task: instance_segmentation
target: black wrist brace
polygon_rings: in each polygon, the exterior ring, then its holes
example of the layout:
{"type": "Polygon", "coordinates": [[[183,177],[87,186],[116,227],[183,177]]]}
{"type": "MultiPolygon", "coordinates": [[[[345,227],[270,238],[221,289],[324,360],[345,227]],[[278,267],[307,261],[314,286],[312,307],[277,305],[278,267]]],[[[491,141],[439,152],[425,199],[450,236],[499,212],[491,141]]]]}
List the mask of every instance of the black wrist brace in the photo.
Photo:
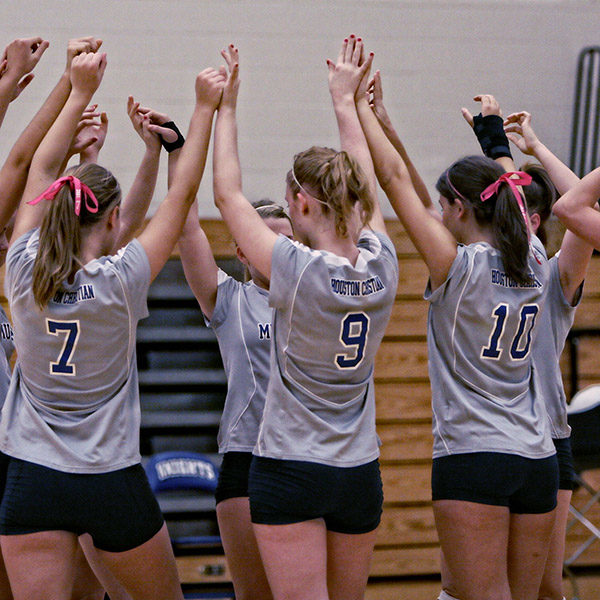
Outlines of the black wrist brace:
{"type": "Polygon", "coordinates": [[[185,143],[185,139],[183,135],[179,130],[176,125],[173,121],[169,121],[160,125],[162,127],[170,129],[176,133],[178,137],[174,142],[166,142],[162,136],[160,136],[162,146],[167,152],[171,152],[182,147],[185,143]]]}
{"type": "Polygon", "coordinates": [[[506,156],[512,158],[509,146],[509,142],[504,130],[502,117],[495,115],[488,115],[484,117],[480,114],[473,117],[473,128],[485,156],[495,159],[506,156]]]}

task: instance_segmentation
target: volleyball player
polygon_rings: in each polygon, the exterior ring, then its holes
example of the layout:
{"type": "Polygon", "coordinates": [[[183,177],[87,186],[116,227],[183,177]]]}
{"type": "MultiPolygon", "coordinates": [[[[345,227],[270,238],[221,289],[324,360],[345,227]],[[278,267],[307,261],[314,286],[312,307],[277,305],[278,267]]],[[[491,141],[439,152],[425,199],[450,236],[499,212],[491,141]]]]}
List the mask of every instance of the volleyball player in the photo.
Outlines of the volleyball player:
{"type": "MultiPolygon", "coordinates": [[[[421,201],[406,165],[381,128],[366,98],[358,97],[357,107],[379,180],[408,233],[429,268],[430,278],[425,297],[429,300],[428,341],[433,411],[434,455],[432,480],[434,513],[441,544],[459,598],[465,600],[537,599],[553,523],[558,483],[558,469],[546,415],[532,363],[531,351],[538,313],[543,309],[549,270],[541,242],[528,236],[529,225],[524,203],[516,184],[528,184],[526,174],[506,175],[500,165],[486,157],[467,157],[452,164],[438,179],[442,216],[441,223],[421,201]]],[[[493,112],[491,97],[482,96],[482,113],[493,112]]]]}
{"type": "Polygon", "coordinates": [[[0,447],[10,458],[5,495],[0,510],[0,529],[7,567],[15,598],[67,597],[73,581],[72,560],[78,533],[89,531],[100,556],[133,598],[182,598],[168,533],[139,461],[139,407],[135,358],[135,329],[138,319],[146,315],[146,295],[149,284],[166,261],[178,237],[199,184],[205,160],[213,114],[220,97],[224,77],[208,68],[196,80],[196,105],[174,185],[144,232],[115,256],[108,256],[118,237],[120,189],[112,174],[97,165],[83,165],[69,171],[70,179],[62,179],[43,191],[56,177],[80,117],[101,80],[106,62],[105,54],[82,54],[73,60],[70,76],[72,87],[68,100],[34,156],[7,257],[7,290],[15,327],[15,342],[19,357],[0,425],[0,447]]]}
{"type": "MultiPolygon", "coordinates": [[[[70,89],[70,68],[73,57],[82,52],[96,52],[103,41],[90,37],[69,40],[67,51],[67,60],[65,70],[51,94],[16,141],[0,171],[0,265],[4,264],[8,247],[7,232],[10,233],[10,223],[22,194],[33,154],[67,99],[70,89]]],[[[0,82],[0,123],[10,100],[14,100],[31,81],[34,75],[28,72],[34,68],[49,44],[40,38],[16,39],[5,49],[2,60],[0,82]]],[[[0,386],[0,402],[3,403],[9,386],[11,374],[9,359],[14,347],[12,325],[1,307],[0,342],[4,351],[0,356],[1,367],[0,386]]],[[[81,593],[87,594],[99,584],[79,549],[76,561],[77,578],[81,583],[81,593]]],[[[0,598],[13,598],[10,588],[3,561],[0,556],[0,598]]],[[[3,493],[7,460],[2,454],[1,494],[3,493]]],[[[78,598],[78,590],[74,590],[73,599],[78,598]]]]}
{"type": "MultiPolygon", "coordinates": [[[[213,165],[215,201],[236,242],[255,269],[270,280],[269,303],[274,308],[270,378],[261,427],[250,471],[249,491],[252,523],[274,599],[354,600],[364,596],[377,525],[380,519],[382,502],[374,408],[373,361],[390,314],[397,283],[397,259],[367,178],[355,159],[345,152],[315,146],[296,155],[286,179],[286,197],[297,243],[270,230],[243,195],[237,150],[235,113],[238,85],[237,51],[230,46],[230,72],[217,117],[213,165]]],[[[330,90],[341,82],[336,67],[346,75],[346,63],[358,63],[363,47],[347,40],[336,65],[330,64],[330,90]]],[[[344,91],[334,105],[339,121],[361,136],[351,91],[349,99],[344,91]]],[[[352,70],[351,78],[363,77],[352,70]]]]}
{"type": "MultiPolygon", "coordinates": [[[[540,600],[563,600],[562,580],[566,527],[574,481],[574,469],[569,437],[571,432],[567,422],[567,406],[559,362],[566,338],[574,319],[576,307],[581,297],[583,282],[593,248],[568,230],[562,239],[560,250],[549,262],[550,271],[545,307],[540,316],[539,330],[532,351],[534,365],[539,377],[540,392],[548,413],[553,441],[556,449],[559,469],[559,483],[556,516],[547,558],[538,596],[540,600]]],[[[551,213],[557,190],[559,194],[565,193],[579,181],[576,175],[540,142],[531,126],[531,116],[528,112],[512,113],[503,124],[499,116],[495,119],[498,139],[502,138],[501,125],[508,132],[508,136],[524,154],[534,156],[541,164],[528,163],[521,169],[532,177],[532,182],[523,188],[532,230],[543,242],[546,238],[545,224],[551,213]]],[[[450,575],[444,562],[442,568],[442,584],[445,592],[440,598],[450,600],[457,598],[450,575]]],[[[461,113],[473,128],[473,117],[464,107],[461,113]]],[[[485,151],[487,146],[484,138],[481,148],[485,151]]]]}
{"type": "MultiPolygon", "coordinates": [[[[583,281],[591,255],[591,247],[568,231],[562,241],[560,252],[549,261],[550,271],[546,308],[540,316],[540,329],[533,350],[533,359],[540,376],[543,398],[550,417],[552,436],[556,448],[560,474],[556,516],[548,557],[539,593],[539,599],[562,600],[562,569],[564,558],[565,530],[573,484],[573,467],[569,439],[570,429],[567,424],[566,401],[559,364],[559,359],[581,295],[583,281]]],[[[522,169],[532,177],[532,183],[524,188],[532,231],[544,242],[546,238],[544,226],[551,213],[551,207],[556,197],[555,184],[559,194],[566,193],[578,180],[577,176],[542,144],[532,130],[530,113],[523,112],[510,115],[504,123],[508,136],[523,153],[535,157],[542,165],[527,164],[522,169]]],[[[370,84],[371,105],[385,133],[405,162],[415,189],[424,204],[434,216],[440,216],[433,204],[426,188],[405,150],[384,106],[380,73],[376,72],[370,84]]],[[[442,561],[442,582],[443,590],[440,600],[457,598],[447,568],[442,561]]],[[[472,127],[474,119],[467,109],[463,109],[463,115],[472,127]]]]}

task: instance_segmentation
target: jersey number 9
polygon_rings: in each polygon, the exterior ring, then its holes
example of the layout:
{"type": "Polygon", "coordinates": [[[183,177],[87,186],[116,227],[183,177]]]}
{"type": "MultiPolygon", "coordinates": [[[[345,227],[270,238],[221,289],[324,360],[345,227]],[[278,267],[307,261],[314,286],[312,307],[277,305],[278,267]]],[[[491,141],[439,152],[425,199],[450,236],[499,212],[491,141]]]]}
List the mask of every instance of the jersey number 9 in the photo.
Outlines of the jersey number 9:
{"type": "Polygon", "coordinates": [[[339,369],[353,369],[359,366],[364,357],[364,350],[367,342],[367,338],[369,327],[369,317],[364,313],[361,312],[357,313],[348,313],[344,318],[341,325],[340,340],[343,345],[354,350],[352,353],[344,354],[337,354],[335,358],[335,363],[339,369]]]}

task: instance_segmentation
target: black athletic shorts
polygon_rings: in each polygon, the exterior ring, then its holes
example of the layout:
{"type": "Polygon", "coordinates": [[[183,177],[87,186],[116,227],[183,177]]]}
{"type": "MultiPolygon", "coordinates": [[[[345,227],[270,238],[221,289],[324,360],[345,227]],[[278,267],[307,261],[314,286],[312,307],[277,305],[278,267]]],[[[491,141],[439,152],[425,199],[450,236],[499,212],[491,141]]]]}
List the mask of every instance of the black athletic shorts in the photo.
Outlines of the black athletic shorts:
{"type": "Polygon", "coordinates": [[[383,492],[378,460],[356,467],[342,468],[303,461],[283,460],[254,456],[250,470],[249,487],[251,518],[253,523],[275,525],[296,523],[323,517],[328,530],[348,534],[360,534],[372,531],[378,527],[381,518],[383,499],[383,492]]]}
{"type": "Polygon", "coordinates": [[[559,470],[559,489],[566,490],[573,490],[575,486],[575,472],[570,438],[563,438],[559,439],[553,439],[556,450],[559,470]]]}
{"type": "Polygon", "coordinates": [[[557,455],[542,459],[531,459],[511,454],[491,452],[477,452],[445,456],[433,459],[432,478],[432,493],[434,501],[448,499],[466,501],[490,505],[507,506],[511,513],[524,514],[536,514],[550,512],[556,507],[559,477],[557,455]]]}
{"type": "Polygon", "coordinates": [[[223,456],[223,460],[219,472],[219,476],[215,496],[217,504],[225,500],[232,498],[245,497],[249,497],[248,486],[249,471],[252,459],[252,452],[226,452],[223,456]]]}
{"type": "Polygon", "coordinates": [[[96,547],[105,551],[120,552],[135,548],[152,538],[162,527],[164,520],[157,502],[151,490],[143,467],[139,464],[112,472],[99,474],[83,474],[67,473],[11,457],[9,462],[4,497],[0,506],[0,535],[12,535],[57,530],[68,531],[78,535],[89,532],[96,547]]]}

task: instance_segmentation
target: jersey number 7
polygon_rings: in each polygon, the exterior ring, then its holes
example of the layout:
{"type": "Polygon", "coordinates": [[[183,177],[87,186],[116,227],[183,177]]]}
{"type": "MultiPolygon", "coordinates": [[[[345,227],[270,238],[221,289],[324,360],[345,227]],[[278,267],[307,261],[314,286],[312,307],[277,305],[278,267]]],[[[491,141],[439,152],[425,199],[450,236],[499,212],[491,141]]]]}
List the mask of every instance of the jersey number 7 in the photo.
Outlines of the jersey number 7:
{"type": "Polygon", "coordinates": [[[76,366],[70,360],[76,348],[80,332],[79,327],[79,321],[54,321],[46,318],[47,333],[52,335],[57,336],[61,333],[65,334],[63,345],[60,353],[56,362],[50,362],[49,369],[51,375],[55,375],[76,376],[76,366]]]}

